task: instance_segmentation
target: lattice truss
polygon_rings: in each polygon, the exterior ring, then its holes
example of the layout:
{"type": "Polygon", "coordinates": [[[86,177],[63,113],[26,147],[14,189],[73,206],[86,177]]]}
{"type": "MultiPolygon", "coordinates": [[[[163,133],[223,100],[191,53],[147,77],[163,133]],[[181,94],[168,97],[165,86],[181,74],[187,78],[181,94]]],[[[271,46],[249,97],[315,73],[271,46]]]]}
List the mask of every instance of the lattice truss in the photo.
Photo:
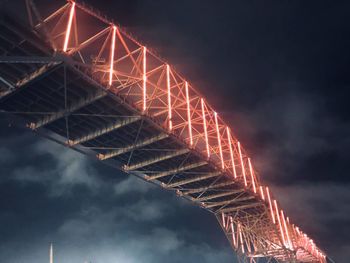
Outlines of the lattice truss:
{"type": "Polygon", "coordinates": [[[262,185],[250,158],[230,129],[202,96],[174,68],[128,34],[119,26],[84,4],[70,1],[43,19],[33,2],[28,0],[26,5],[30,27],[24,30],[3,18],[1,23],[0,104],[2,110],[19,116],[27,122],[27,126],[35,131],[46,130],[56,134],[56,140],[70,147],[95,156],[103,162],[114,161],[120,169],[170,190],[215,214],[233,249],[243,261],[256,262],[260,259],[276,262],[326,262],[325,254],[316,246],[312,240],[290,221],[271,194],[268,187],[262,185]]]}

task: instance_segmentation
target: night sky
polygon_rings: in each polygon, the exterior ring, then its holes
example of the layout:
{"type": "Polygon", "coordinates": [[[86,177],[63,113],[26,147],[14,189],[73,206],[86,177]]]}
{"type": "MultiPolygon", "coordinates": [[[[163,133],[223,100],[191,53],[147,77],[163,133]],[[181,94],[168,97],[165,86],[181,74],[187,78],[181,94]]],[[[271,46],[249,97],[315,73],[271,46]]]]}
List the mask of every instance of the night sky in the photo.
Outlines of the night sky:
{"type": "MultiPolygon", "coordinates": [[[[270,185],[289,217],[314,239],[325,252],[337,262],[348,262],[350,255],[350,155],[350,3],[346,1],[208,1],[192,0],[160,1],[152,0],[104,1],[90,0],[86,1],[124,26],[143,43],[153,48],[205,95],[209,102],[229,124],[252,158],[263,183],[270,185]]],[[[28,130],[8,124],[4,114],[0,117],[0,262],[27,263],[48,263],[48,245],[53,242],[58,263],[75,263],[87,260],[94,263],[137,262],[234,262],[235,257],[214,216],[166,191],[129,176],[38,136],[28,130]]],[[[6,1],[12,5],[23,5],[23,1],[6,1]]]]}

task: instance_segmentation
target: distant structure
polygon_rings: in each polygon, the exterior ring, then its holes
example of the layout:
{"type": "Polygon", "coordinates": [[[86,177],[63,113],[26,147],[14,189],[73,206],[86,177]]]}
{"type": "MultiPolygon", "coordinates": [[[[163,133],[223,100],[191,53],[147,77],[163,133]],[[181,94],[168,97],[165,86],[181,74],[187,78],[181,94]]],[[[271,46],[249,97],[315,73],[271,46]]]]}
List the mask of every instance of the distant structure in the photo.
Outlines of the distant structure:
{"type": "MultiPolygon", "coordinates": [[[[248,155],[229,127],[201,94],[194,89],[190,83],[171,66],[128,34],[119,26],[92,8],[80,2],[69,1],[50,14],[45,14],[30,0],[26,0],[27,22],[20,24],[17,17],[0,16],[0,110],[9,114],[32,130],[68,147],[171,191],[214,214],[232,247],[242,262],[326,262],[326,255],[283,211],[268,187],[263,184],[248,155]]],[[[52,244],[50,250],[50,263],[54,263],[52,244]]]]}
{"type": "Polygon", "coordinates": [[[53,245],[51,242],[50,246],[49,255],[50,263],[54,263],[53,249],[53,245]]]}

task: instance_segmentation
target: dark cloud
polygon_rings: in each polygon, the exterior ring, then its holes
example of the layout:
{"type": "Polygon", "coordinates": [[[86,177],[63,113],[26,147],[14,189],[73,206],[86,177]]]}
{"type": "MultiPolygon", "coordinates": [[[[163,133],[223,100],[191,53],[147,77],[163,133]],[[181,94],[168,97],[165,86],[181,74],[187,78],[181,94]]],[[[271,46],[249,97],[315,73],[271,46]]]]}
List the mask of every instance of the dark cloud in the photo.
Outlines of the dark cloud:
{"type": "Polygon", "coordinates": [[[82,155],[42,138],[35,138],[34,134],[10,136],[7,131],[17,129],[12,127],[1,131],[8,135],[2,137],[2,153],[6,154],[2,158],[0,190],[2,194],[0,205],[1,209],[0,220],[1,225],[0,234],[0,262],[47,262],[47,247],[50,242],[54,242],[57,249],[57,262],[82,262],[87,259],[96,262],[165,262],[179,262],[183,260],[183,253],[191,261],[212,262],[217,258],[222,262],[232,262],[233,255],[226,243],[214,218],[198,207],[194,209],[188,202],[179,200],[174,194],[165,192],[151,184],[144,182],[139,179],[125,175],[120,172],[89,159],[82,155]],[[29,153],[31,161],[20,161],[27,158],[29,153]],[[216,226],[208,230],[207,224],[216,226]],[[22,151],[17,151],[19,146],[22,151]],[[208,233],[212,238],[208,239],[208,233]],[[177,251],[183,251],[182,255],[177,251]]]}
{"type": "MultiPolygon", "coordinates": [[[[210,102],[228,122],[253,159],[262,181],[270,185],[290,217],[338,262],[346,262],[350,255],[349,228],[349,159],[350,141],[349,106],[350,30],[349,3],[345,1],[330,2],[326,1],[248,1],[155,1],[151,0],[125,1],[91,1],[87,1],[125,26],[149,46],[154,48],[173,65],[208,98],[210,102]]],[[[87,258],[96,262],[110,262],[114,260],[126,262],[185,262],[232,262],[234,257],[214,218],[203,211],[153,186],[109,168],[22,130],[10,127],[3,121],[0,126],[0,193],[0,262],[46,262],[46,246],[51,240],[58,244],[60,262],[81,262],[87,258]]],[[[44,7],[48,1],[37,1],[44,7]]]]}

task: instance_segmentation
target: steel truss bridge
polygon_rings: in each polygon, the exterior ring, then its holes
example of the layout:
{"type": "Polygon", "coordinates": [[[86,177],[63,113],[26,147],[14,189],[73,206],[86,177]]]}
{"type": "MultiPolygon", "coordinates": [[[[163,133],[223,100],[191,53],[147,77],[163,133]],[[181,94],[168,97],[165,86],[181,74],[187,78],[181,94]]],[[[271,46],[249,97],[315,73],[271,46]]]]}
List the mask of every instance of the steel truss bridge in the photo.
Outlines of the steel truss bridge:
{"type": "Polygon", "coordinates": [[[22,22],[2,12],[0,19],[0,110],[25,123],[27,127],[62,144],[112,165],[125,172],[152,182],[207,210],[215,215],[232,248],[241,262],[327,262],[325,253],[318,248],[312,239],[291,222],[267,187],[262,184],[250,158],[230,129],[200,93],[170,65],[127,33],[118,25],[84,3],[69,1],[49,14],[45,14],[30,0],[25,0],[23,4],[27,13],[22,22]]]}

